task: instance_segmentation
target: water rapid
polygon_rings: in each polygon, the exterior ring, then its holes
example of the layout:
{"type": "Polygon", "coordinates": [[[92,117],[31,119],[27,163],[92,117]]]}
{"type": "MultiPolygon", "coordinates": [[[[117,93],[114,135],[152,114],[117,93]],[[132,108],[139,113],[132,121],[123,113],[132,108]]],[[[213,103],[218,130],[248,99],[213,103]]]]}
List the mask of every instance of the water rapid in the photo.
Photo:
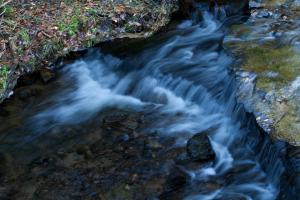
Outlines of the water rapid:
{"type": "Polygon", "coordinates": [[[252,123],[246,121],[245,112],[240,104],[235,100],[236,83],[230,69],[234,61],[222,48],[222,43],[224,36],[224,28],[223,23],[226,19],[226,12],[218,7],[213,14],[200,7],[202,15],[196,15],[193,19],[183,21],[162,40],[136,54],[120,58],[94,49],[84,57],[62,69],[62,90],[53,94],[45,101],[36,106],[38,113],[30,117],[26,124],[26,128],[31,134],[20,139],[17,146],[25,145],[39,138],[57,126],[83,123],[105,109],[114,108],[124,109],[147,113],[153,119],[147,131],[155,131],[164,136],[176,138],[175,146],[185,146],[189,137],[208,129],[213,130],[210,140],[217,157],[213,164],[208,166],[201,166],[197,169],[183,169],[189,176],[191,189],[182,199],[189,200],[237,199],[258,200],[275,200],[279,192],[278,188],[283,168],[280,160],[270,158],[268,162],[269,168],[265,167],[262,162],[266,155],[271,157],[268,147],[261,146],[262,151],[258,151],[252,148],[257,145],[255,140],[251,139],[251,135],[259,134],[252,123]],[[203,192],[199,186],[201,182],[217,178],[226,179],[226,184],[218,189],[207,192],[203,192]]]}

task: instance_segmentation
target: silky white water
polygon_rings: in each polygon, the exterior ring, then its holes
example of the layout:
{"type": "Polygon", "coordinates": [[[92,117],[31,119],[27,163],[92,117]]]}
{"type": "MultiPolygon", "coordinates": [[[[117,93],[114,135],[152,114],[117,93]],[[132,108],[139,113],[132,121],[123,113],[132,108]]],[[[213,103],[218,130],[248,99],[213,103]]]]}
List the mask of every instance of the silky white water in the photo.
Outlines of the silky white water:
{"type": "MultiPolygon", "coordinates": [[[[248,166],[246,171],[236,172],[226,185],[209,193],[193,192],[185,197],[186,200],[237,199],[269,200],[276,199],[278,191],[278,181],[270,177],[275,174],[279,177],[282,172],[280,163],[274,162],[273,171],[268,173],[261,168],[258,157],[245,141],[249,129],[241,126],[237,106],[235,99],[235,82],[229,70],[233,61],[222,48],[223,32],[221,22],[208,12],[203,12],[202,20],[197,19],[185,21],[178,25],[176,30],[163,42],[144,50],[137,55],[121,58],[95,51],[63,69],[64,81],[73,83],[71,87],[51,97],[55,104],[36,115],[31,119],[35,124],[33,128],[37,133],[35,137],[58,125],[79,123],[91,118],[97,113],[107,108],[118,108],[148,112],[156,119],[152,123],[149,131],[156,131],[161,134],[176,138],[176,145],[185,145],[188,139],[193,135],[213,127],[213,133],[209,136],[216,155],[216,159],[213,165],[208,167],[200,167],[196,170],[183,169],[190,175],[191,184],[226,175],[230,170],[244,166],[248,166]]],[[[215,11],[222,18],[226,18],[226,12],[215,11]]]]}

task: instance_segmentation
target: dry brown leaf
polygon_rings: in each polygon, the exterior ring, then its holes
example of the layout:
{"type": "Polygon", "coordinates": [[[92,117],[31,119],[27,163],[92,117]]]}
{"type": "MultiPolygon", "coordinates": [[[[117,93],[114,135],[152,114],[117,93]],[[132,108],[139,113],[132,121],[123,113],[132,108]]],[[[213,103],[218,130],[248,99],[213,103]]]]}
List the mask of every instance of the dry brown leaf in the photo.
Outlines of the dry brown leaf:
{"type": "Polygon", "coordinates": [[[127,8],[123,5],[119,4],[120,5],[117,5],[115,9],[116,13],[120,14],[121,13],[125,12],[125,8],[127,8]]]}

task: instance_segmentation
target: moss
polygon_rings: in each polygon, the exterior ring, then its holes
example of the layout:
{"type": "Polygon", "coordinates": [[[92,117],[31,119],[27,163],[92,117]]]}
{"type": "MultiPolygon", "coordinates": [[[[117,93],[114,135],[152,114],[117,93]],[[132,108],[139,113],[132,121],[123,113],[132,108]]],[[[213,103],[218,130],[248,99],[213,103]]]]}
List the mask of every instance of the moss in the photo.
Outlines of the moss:
{"type": "Polygon", "coordinates": [[[64,0],[64,3],[67,5],[72,5],[74,2],[74,0],[64,0]]]}
{"type": "Polygon", "coordinates": [[[260,44],[253,44],[249,42],[237,42],[239,43],[229,44],[229,46],[233,47],[237,53],[245,57],[245,61],[242,66],[244,70],[256,73],[258,78],[257,79],[257,87],[264,90],[269,91],[272,89],[277,89],[281,88],[291,81],[295,79],[299,75],[300,65],[300,57],[296,51],[292,47],[288,46],[283,46],[277,47],[274,42],[270,42],[259,45],[260,44]],[[278,76],[269,76],[265,75],[269,72],[272,72],[278,76]]]}
{"type": "Polygon", "coordinates": [[[3,12],[2,10],[4,17],[12,17],[14,14],[14,8],[11,6],[7,5],[3,7],[3,12]]]}
{"type": "Polygon", "coordinates": [[[247,36],[251,33],[251,28],[248,26],[243,25],[245,24],[239,24],[235,25],[232,25],[231,28],[231,34],[234,35],[246,37],[247,36]]]}
{"type": "Polygon", "coordinates": [[[20,38],[24,43],[29,44],[31,40],[29,33],[27,29],[23,28],[22,30],[18,32],[18,34],[20,38]]]}
{"type": "Polygon", "coordinates": [[[127,185],[123,183],[120,184],[115,186],[111,188],[103,194],[101,195],[101,199],[126,199],[131,200],[129,199],[134,199],[134,188],[132,188],[127,185]]]}
{"type": "Polygon", "coordinates": [[[6,82],[9,72],[9,68],[6,64],[2,64],[1,66],[0,64],[0,91],[6,88],[6,82]]]}
{"type": "Polygon", "coordinates": [[[268,7],[273,7],[277,6],[282,5],[285,3],[286,3],[287,0],[269,0],[265,2],[267,8],[268,7]]]}
{"type": "Polygon", "coordinates": [[[94,38],[86,39],[88,40],[84,41],[83,46],[87,48],[91,47],[97,44],[98,42],[97,38],[95,36],[94,38]]]}
{"type": "Polygon", "coordinates": [[[79,21],[77,16],[75,15],[73,16],[72,16],[70,20],[66,19],[59,22],[58,21],[58,26],[59,30],[63,32],[66,31],[67,31],[70,36],[74,36],[77,32],[78,34],[79,28],[79,21]],[[71,21],[69,22],[64,22],[66,21],[71,21]]]}
{"type": "Polygon", "coordinates": [[[30,58],[30,60],[28,61],[28,65],[32,68],[34,68],[36,65],[37,59],[34,57],[30,58]]]}
{"type": "Polygon", "coordinates": [[[125,31],[128,33],[135,33],[136,31],[136,27],[133,25],[129,23],[126,23],[125,26],[125,31]]]}
{"type": "Polygon", "coordinates": [[[292,113],[287,113],[276,125],[275,129],[275,133],[272,135],[275,136],[277,138],[281,139],[295,145],[300,145],[300,125],[299,120],[296,115],[295,115],[292,113]]]}
{"type": "Polygon", "coordinates": [[[62,43],[59,39],[55,38],[51,40],[46,40],[41,46],[42,48],[41,53],[42,51],[42,56],[47,59],[50,58],[55,57],[55,53],[56,54],[61,50],[63,49],[63,41],[62,43]]]}

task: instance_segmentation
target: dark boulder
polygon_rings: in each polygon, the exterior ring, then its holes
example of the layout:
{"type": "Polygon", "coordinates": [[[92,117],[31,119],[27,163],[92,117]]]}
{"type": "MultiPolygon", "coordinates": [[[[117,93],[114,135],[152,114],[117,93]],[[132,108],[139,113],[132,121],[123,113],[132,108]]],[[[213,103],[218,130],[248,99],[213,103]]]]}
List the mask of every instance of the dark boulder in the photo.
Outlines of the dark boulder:
{"type": "Polygon", "coordinates": [[[164,187],[163,192],[159,195],[159,199],[179,199],[178,196],[179,191],[185,190],[184,189],[188,181],[187,174],[179,168],[176,167],[172,169],[171,170],[166,178],[165,186],[164,187]]]}
{"type": "Polygon", "coordinates": [[[187,144],[187,153],[192,160],[197,161],[204,161],[214,159],[215,155],[208,136],[207,133],[203,132],[202,132],[195,135],[190,139],[189,140],[187,144]]]}

